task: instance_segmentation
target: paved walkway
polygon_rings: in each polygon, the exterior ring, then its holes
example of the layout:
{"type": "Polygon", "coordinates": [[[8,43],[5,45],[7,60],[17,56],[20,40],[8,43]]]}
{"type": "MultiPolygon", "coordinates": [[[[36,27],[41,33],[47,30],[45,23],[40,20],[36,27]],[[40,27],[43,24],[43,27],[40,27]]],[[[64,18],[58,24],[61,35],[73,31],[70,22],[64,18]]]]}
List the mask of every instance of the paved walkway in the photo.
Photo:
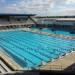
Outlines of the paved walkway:
{"type": "Polygon", "coordinates": [[[63,70],[67,68],[73,64],[75,63],[75,52],[73,52],[69,54],[64,56],[64,57],[58,59],[54,61],[47,63],[45,66],[41,66],[40,69],[43,70],[63,70]]]}

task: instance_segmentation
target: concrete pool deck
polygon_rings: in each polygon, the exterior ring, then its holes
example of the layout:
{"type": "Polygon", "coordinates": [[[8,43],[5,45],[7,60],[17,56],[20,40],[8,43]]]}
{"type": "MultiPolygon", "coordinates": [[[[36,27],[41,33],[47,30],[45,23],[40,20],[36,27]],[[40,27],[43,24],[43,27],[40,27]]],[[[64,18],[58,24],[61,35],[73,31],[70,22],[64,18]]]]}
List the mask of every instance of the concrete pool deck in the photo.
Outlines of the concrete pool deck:
{"type": "Polygon", "coordinates": [[[17,63],[12,59],[10,58],[8,54],[4,51],[3,52],[0,48],[1,52],[0,50],[0,59],[7,63],[13,70],[13,71],[17,71],[20,70],[18,71],[23,70],[25,69],[23,68],[17,63]]]}
{"type": "Polygon", "coordinates": [[[40,67],[40,70],[63,70],[67,68],[73,64],[75,63],[75,52],[73,52],[69,53],[69,54],[62,57],[54,61],[50,62],[45,65],[40,67]]]}
{"type": "Polygon", "coordinates": [[[33,33],[45,35],[55,37],[67,39],[75,39],[75,36],[71,36],[67,35],[66,36],[62,34],[57,34],[45,32],[41,32],[37,29],[24,28],[19,30],[26,31],[33,32],[33,33]]]}
{"type": "Polygon", "coordinates": [[[0,30],[0,32],[3,32],[8,31],[6,32],[11,31],[15,31],[19,30],[22,31],[33,32],[33,33],[45,35],[55,37],[67,39],[75,39],[75,36],[71,36],[67,35],[66,36],[62,34],[57,34],[45,32],[41,32],[37,29],[25,28],[20,28],[16,29],[11,29],[7,30],[9,29],[4,30],[0,30]]]}

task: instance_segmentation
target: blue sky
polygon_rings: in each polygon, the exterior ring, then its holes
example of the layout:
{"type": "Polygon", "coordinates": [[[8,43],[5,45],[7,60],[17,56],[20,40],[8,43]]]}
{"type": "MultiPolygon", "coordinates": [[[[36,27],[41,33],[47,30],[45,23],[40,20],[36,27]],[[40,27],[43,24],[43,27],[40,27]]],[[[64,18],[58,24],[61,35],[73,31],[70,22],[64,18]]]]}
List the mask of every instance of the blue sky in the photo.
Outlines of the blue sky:
{"type": "Polygon", "coordinates": [[[58,15],[75,15],[75,0],[0,0],[0,13],[20,13],[31,14],[35,14],[43,16],[44,15],[51,16],[55,15],[53,16],[58,15]]]}

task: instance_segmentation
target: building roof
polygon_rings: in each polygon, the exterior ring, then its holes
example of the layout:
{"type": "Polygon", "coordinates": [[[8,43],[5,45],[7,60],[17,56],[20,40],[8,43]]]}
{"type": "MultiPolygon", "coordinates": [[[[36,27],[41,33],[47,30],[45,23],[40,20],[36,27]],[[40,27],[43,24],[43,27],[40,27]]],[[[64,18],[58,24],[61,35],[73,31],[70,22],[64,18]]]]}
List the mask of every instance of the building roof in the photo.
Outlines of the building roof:
{"type": "Polygon", "coordinates": [[[0,16],[35,16],[35,14],[0,14],[0,16]]]}
{"type": "Polygon", "coordinates": [[[75,18],[56,18],[56,20],[58,20],[65,21],[63,20],[68,21],[75,21],[75,18]]]}

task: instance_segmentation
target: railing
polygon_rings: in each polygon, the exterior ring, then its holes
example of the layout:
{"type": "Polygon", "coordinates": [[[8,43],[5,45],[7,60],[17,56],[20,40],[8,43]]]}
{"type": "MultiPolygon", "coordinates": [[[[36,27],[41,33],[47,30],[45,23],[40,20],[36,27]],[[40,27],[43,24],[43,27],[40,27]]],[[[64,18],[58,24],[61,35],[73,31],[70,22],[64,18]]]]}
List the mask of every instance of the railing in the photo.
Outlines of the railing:
{"type": "Polygon", "coordinates": [[[64,69],[62,65],[50,65],[50,70],[63,70],[64,69]]]}
{"type": "Polygon", "coordinates": [[[61,71],[65,69],[65,66],[59,65],[47,65],[45,66],[47,67],[43,66],[39,69],[44,70],[42,69],[47,70],[60,70],[61,71]]]}

